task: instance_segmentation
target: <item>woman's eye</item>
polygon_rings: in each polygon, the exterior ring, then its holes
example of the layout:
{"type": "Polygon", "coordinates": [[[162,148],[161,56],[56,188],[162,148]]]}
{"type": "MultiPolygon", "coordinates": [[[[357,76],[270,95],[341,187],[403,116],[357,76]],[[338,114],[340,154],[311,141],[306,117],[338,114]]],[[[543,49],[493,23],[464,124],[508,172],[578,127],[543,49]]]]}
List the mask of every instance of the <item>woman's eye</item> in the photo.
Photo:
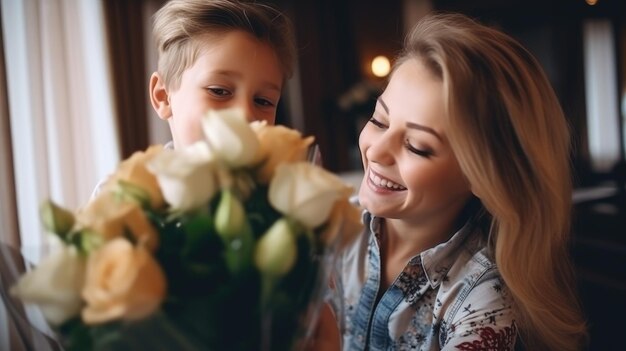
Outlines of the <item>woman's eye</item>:
{"type": "Polygon", "coordinates": [[[382,123],[374,118],[375,117],[371,117],[369,120],[369,122],[373,124],[377,127],[381,129],[385,129],[388,127],[382,123]]]}
{"type": "Polygon", "coordinates": [[[231,95],[231,93],[229,90],[222,88],[212,87],[207,88],[207,89],[211,94],[216,96],[219,97],[226,97],[231,95]]]}
{"type": "Polygon", "coordinates": [[[276,105],[270,100],[263,98],[255,98],[254,100],[256,104],[265,107],[272,107],[276,105]]]}
{"type": "Polygon", "coordinates": [[[422,157],[429,158],[434,155],[433,151],[429,149],[425,148],[426,149],[420,149],[415,147],[410,144],[408,140],[407,141],[406,139],[405,144],[406,149],[415,154],[422,157]]]}

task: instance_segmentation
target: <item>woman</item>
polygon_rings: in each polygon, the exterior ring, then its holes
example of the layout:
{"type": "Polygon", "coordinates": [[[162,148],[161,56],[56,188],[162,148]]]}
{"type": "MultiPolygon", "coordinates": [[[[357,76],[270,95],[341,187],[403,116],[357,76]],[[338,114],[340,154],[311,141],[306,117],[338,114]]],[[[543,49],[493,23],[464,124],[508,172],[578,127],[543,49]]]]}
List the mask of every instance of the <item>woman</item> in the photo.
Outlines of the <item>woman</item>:
{"type": "MultiPolygon", "coordinates": [[[[568,126],[553,90],[536,60],[518,43],[503,33],[479,24],[459,14],[428,15],[418,23],[406,40],[404,51],[396,62],[389,84],[379,99],[372,117],[361,133],[359,142],[365,174],[359,193],[367,231],[347,249],[339,261],[337,273],[331,283],[330,307],[338,321],[343,350],[385,349],[450,350],[510,350],[521,345],[529,350],[577,350],[585,338],[585,327],[575,293],[568,249],[571,197],[568,126]]],[[[328,341],[333,331],[320,330],[319,338],[328,341]]]]}

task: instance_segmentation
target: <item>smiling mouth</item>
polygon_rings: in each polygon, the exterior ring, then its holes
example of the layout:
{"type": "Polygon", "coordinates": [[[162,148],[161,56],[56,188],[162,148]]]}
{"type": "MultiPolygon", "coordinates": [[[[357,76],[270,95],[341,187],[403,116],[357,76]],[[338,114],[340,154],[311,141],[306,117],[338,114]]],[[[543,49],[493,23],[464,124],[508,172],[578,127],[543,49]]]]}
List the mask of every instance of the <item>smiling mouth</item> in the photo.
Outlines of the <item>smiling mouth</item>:
{"type": "Polygon", "coordinates": [[[387,179],[382,178],[371,171],[369,173],[369,179],[375,186],[384,188],[389,190],[398,191],[406,190],[407,188],[399,184],[393,182],[387,179]]]}

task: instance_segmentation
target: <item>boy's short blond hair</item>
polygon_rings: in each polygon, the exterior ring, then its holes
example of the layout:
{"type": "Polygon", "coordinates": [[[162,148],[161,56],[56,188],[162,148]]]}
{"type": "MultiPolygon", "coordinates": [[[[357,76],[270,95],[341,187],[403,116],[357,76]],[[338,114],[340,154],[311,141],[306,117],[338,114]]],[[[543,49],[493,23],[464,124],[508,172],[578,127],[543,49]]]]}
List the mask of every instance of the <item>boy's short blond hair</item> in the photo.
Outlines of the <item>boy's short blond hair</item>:
{"type": "Polygon", "coordinates": [[[242,30],[270,45],[276,53],[285,79],[291,77],[295,58],[295,46],[292,25],[289,19],[276,9],[268,5],[252,2],[233,0],[171,0],[160,9],[154,16],[153,34],[158,52],[158,71],[164,80],[167,88],[178,89],[183,71],[194,64],[200,49],[197,39],[202,36],[214,36],[217,40],[222,34],[237,30],[242,30]]]}

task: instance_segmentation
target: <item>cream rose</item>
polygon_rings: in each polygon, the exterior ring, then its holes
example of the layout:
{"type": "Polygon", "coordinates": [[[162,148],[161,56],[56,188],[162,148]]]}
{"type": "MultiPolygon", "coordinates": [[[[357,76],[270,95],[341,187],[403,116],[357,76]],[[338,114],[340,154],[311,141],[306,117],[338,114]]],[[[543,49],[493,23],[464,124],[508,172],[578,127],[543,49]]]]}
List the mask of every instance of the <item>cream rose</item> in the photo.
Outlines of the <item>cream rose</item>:
{"type": "Polygon", "coordinates": [[[161,268],[149,252],[140,245],[135,247],[128,240],[121,238],[116,238],[91,254],[87,262],[86,279],[82,295],[87,304],[82,313],[82,317],[85,323],[90,324],[102,323],[118,319],[133,320],[146,317],[154,312],[160,305],[166,295],[166,283],[165,276],[161,268]]]}
{"type": "Polygon", "coordinates": [[[205,141],[199,141],[183,149],[167,150],[156,157],[148,164],[149,170],[155,174],[166,201],[174,210],[183,212],[194,209],[206,204],[218,189],[216,164],[213,155],[205,141]]]}
{"type": "Polygon", "coordinates": [[[252,126],[258,137],[260,144],[260,154],[263,162],[257,174],[258,179],[264,183],[268,183],[273,176],[275,169],[279,163],[289,163],[306,160],[307,153],[309,146],[314,142],[314,137],[303,138],[300,132],[283,126],[271,126],[266,123],[253,123],[252,126]]]}
{"type": "Polygon", "coordinates": [[[156,178],[146,167],[147,163],[162,152],[163,147],[159,145],[155,145],[150,147],[145,151],[139,151],[134,153],[120,164],[117,170],[110,178],[104,186],[103,191],[107,192],[113,190],[117,185],[120,180],[130,183],[144,190],[149,197],[152,208],[159,208],[164,205],[164,201],[162,193],[156,178]]]}
{"type": "Polygon", "coordinates": [[[58,325],[79,314],[83,304],[81,297],[81,291],[83,287],[85,276],[85,258],[79,254],[73,246],[63,246],[60,250],[43,259],[35,269],[22,276],[15,286],[11,288],[10,293],[25,302],[37,304],[47,321],[53,325],[58,325]]]}
{"type": "Polygon", "coordinates": [[[158,245],[159,239],[157,232],[146,216],[144,212],[137,202],[129,201],[119,200],[114,193],[101,193],[77,214],[77,221],[81,227],[90,229],[100,235],[106,240],[110,240],[124,235],[127,231],[131,233],[136,240],[143,243],[152,250],[156,249],[158,245]]]}
{"type": "Polygon", "coordinates": [[[202,125],[206,140],[217,157],[233,167],[239,167],[250,166],[259,160],[259,142],[255,133],[247,121],[242,109],[232,108],[234,109],[210,110],[202,120],[202,125]]]}
{"type": "Polygon", "coordinates": [[[327,220],[336,200],[340,198],[349,196],[352,192],[351,188],[343,183],[339,177],[321,168],[306,162],[298,162],[289,164],[282,164],[278,166],[270,183],[268,197],[272,206],[280,212],[289,217],[294,219],[309,228],[316,228],[327,220]]]}

